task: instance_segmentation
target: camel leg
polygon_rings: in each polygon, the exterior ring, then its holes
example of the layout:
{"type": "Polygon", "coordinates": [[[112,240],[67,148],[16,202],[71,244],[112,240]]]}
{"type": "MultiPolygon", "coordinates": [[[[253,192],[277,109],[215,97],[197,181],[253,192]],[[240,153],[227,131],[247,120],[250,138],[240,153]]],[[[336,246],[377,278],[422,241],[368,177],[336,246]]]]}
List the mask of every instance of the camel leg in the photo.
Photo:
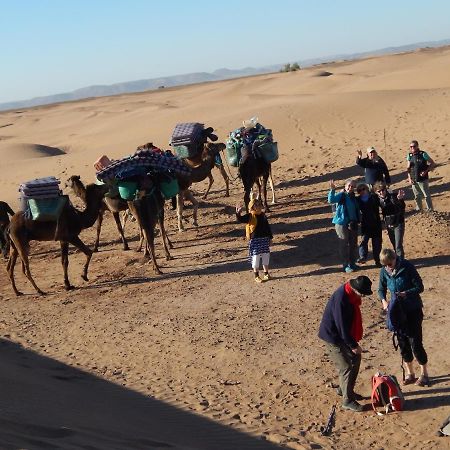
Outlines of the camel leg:
{"type": "Polygon", "coordinates": [[[15,283],[14,272],[15,264],[17,259],[18,253],[16,248],[12,245],[10,247],[10,253],[9,258],[7,264],[7,270],[10,280],[13,289],[16,296],[20,296],[24,294],[18,290],[15,283]]]}
{"type": "Polygon", "coordinates": [[[226,190],[225,197],[229,197],[230,196],[229,189],[229,178],[227,174],[223,165],[218,166],[218,167],[223,178],[226,186],[226,190]]]}
{"type": "Polygon", "coordinates": [[[147,244],[146,246],[151,257],[153,268],[155,274],[161,275],[162,273],[157,263],[155,252],[154,239],[154,235],[153,230],[150,226],[148,229],[143,229],[143,231],[147,244]]]}
{"type": "Polygon", "coordinates": [[[121,237],[121,238],[123,245],[123,250],[129,250],[129,247],[126,239],[124,233],[121,222],[120,221],[120,217],[119,212],[112,212],[112,214],[116,223],[117,228],[121,237]]]}
{"type": "Polygon", "coordinates": [[[101,229],[103,220],[104,210],[102,209],[101,208],[98,215],[97,224],[97,233],[93,251],[96,252],[98,251],[99,242],[100,238],[101,229]]]}
{"type": "Polygon", "coordinates": [[[252,189],[252,185],[249,185],[245,186],[244,184],[244,204],[247,212],[248,214],[248,205],[250,200],[250,196],[252,189]]]}
{"type": "Polygon", "coordinates": [[[162,236],[163,243],[165,252],[166,260],[172,260],[173,258],[170,253],[169,248],[173,248],[173,247],[167,235],[164,224],[164,213],[162,210],[162,212],[158,217],[158,221],[162,236]]]}
{"type": "Polygon", "coordinates": [[[193,206],[193,226],[198,227],[197,216],[198,207],[199,203],[194,196],[192,191],[191,190],[187,190],[185,193],[185,198],[191,202],[193,206]]]}
{"type": "Polygon", "coordinates": [[[61,251],[61,261],[63,268],[65,289],[70,290],[74,289],[74,286],[70,284],[68,277],[68,263],[69,265],[68,252],[69,246],[68,242],[64,241],[60,241],[61,251]]]}
{"type": "MultiPolygon", "coordinates": [[[[17,245],[14,241],[14,246],[20,257],[25,268],[25,275],[33,286],[36,291],[39,295],[45,295],[45,291],[44,293],[36,284],[31,274],[27,250],[28,249],[23,246],[17,245]]],[[[15,263],[15,259],[13,263],[11,268],[13,273],[15,263]]]]}
{"type": "Polygon", "coordinates": [[[177,194],[177,210],[178,226],[179,232],[183,232],[184,230],[184,226],[182,222],[182,218],[184,205],[184,191],[183,191],[177,194]]]}
{"type": "Polygon", "coordinates": [[[268,173],[263,175],[263,181],[262,185],[263,191],[264,205],[266,212],[270,212],[270,211],[267,200],[267,183],[269,176],[269,174],[268,173]]]}
{"type": "Polygon", "coordinates": [[[269,173],[269,183],[272,193],[272,200],[271,204],[276,204],[275,190],[271,167],[270,166],[269,173]]]}
{"type": "Polygon", "coordinates": [[[208,187],[205,193],[202,198],[206,200],[209,192],[214,181],[214,179],[211,173],[208,174],[209,183],[208,187]]]}
{"type": "Polygon", "coordinates": [[[93,253],[81,240],[78,236],[73,236],[72,238],[68,240],[68,242],[73,245],[86,255],[86,260],[81,277],[86,281],[88,281],[88,269],[91,258],[93,253]]]}

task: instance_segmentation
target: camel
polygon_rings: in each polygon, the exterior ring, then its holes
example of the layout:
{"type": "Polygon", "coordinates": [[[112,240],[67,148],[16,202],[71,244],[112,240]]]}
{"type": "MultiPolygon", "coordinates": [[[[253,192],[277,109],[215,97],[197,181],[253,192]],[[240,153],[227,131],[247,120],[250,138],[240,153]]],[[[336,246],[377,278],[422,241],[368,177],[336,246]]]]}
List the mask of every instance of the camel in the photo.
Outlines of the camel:
{"type": "MultiPolygon", "coordinates": [[[[276,204],[276,198],[274,184],[271,167],[271,164],[269,164],[269,176],[268,180],[269,184],[272,194],[272,199],[271,204],[274,205],[276,204]]],[[[258,196],[257,198],[261,199],[261,187],[264,182],[262,177],[261,175],[255,183],[258,189],[258,196]]]]}
{"type": "MultiPolygon", "coordinates": [[[[119,197],[116,198],[104,197],[102,206],[99,211],[97,222],[97,232],[93,250],[94,252],[98,252],[99,241],[104,214],[107,210],[111,212],[113,216],[123,244],[123,250],[129,250],[129,246],[124,234],[124,228],[127,216],[124,216],[124,221],[123,226],[120,220],[119,213],[128,211],[128,206],[127,201],[122,199],[119,197]]],[[[74,194],[86,204],[85,193],[85,186],[80,180],[80,176],[76,175],[72,175],[67,182],[65,186],[73,190],[74,194]]]]}
{"type": "MultiPolygon", "coordinates": [[[[267,182],[271,174],[271,163],[266,162],[262,157],[255,158],[252,151],[245,146],[242,146],[242,155],[239,167],[239,172],[244,188],[244,203],[247,210],[253,185],[256,183],[259,189],[260,197],[261,195],[261,186],[262,184],[264,206],[266,211],[270,211],[267,201],[267,182]],[[263,179],[261,184],[260,177],[263,179]]],[[[254,146],[259,144],[259,141],[255,141],[254,146]]]]}
{"type": "Polygon", "coordinates": [[[165,201],[161,193],[160,189],[155,186],[156,182],[154,177],[151,178],[153,187],[148,192],[140,191],[137,199],[128,201],[129,209],[138,222],[143,236],[146,242],[145,252],[149,254],[152,261],[154,272],[157,274],[163,274],[157,263],[154,246],[155,226],[158,221],[165,250],[166,260],[173,259],[169,251],[169,247],[174,248],[167,235],[164,225],[164,205],[165,201]]]}
{"type": "Polygon", "coordinates": [[[202,153],[199,154],[196,158],[188,159],[183,159],[184,163],[192,169],[190,176],[186,177],[186,176],[177,175],[180,190],[177,196],[177,205],[178,227],[180,232],[184,231],[182,217],[184,205],[184,200],[189,200],[193,206],[193,225],[198,227],[197,217],[198,203],[189,187],[194,183],[205,180],[210,174],[215,165],[215,156],[221,151],[225,149],[225,144],[208,142],[204,144],[202,153]]]}
{"type": "MultiPolygon", "coordinates": [[[[219,164],[215,163],[214,165],[220,172],[224,180],[226,187],[225,197],[229,197],[230,196],[229,191],[229,178],[226,172],[223,164],[219,164]]],[[[208,187],[205,193],[202,198],[205,200],[207,199],[207,196],[214,182],[214,179],[212,173],[212,169],[211,171],[208,175],[209,183],[208,187]]]]}
{"type": "Polygon", "coordinates": [[[78,238],[81,231],[92,226],[97,219],[107,187],[103,185],[90,184],[86,188],[86,207],[84,211],[80,211],[73,207],[68,200],[64,206],[58,221],[50,221],[44,222],[34,221],[26,217],[22,211],[17,212],[11,219],[9,231],[10,244],[10,253],[7,265],[7,270],[13,290],[17,296],[22,295],[15,285],[14,270],[17,257],[20,256],[25,275],[39,295],[46,294],[37,286],[31,274],[29,263],[29,244],[31,240],[42,241],[51,241],[56,240],[60,241],[61,251],[61,261],[63,266],[65,290],[70,290],[74,288],[70,283],[68,277],[68,252],[69,244],[73,245],[86,255],[86,260],[81,277],[88,282],[88,268],[93,252],[78,238]]]}

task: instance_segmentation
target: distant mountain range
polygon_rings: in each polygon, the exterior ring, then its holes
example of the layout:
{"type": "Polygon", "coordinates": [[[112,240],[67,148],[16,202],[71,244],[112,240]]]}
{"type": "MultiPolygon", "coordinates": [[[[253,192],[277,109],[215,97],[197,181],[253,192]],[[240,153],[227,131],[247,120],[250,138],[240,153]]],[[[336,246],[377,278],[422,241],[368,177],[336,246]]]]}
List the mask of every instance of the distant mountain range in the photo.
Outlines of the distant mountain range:
{"type": "MultiPolygon", "coordinates": [[[[219,69],[211,73],[205,72],[192,73],[112,84],[113,85],[95,85],[79,89],[66,93],[62,93],[48,96],[38,97],[28,100],[4,103],[0,103],[0,110],[18,109],[50,104],[96,97],[110,96],[128,93],[133,93],[162,88],[213,81],[277,72],[282,68],[285,64],[277,64],[258,68],[248,67],[236,70],[224,68],[219,69]]],[[[299,63],[302,68],[339,60],[353,60],[367,57],[412,51],[421,48],[450,45],[450,39],[438,41],[422,42],[402,46],[385,48],[368,52],[348,54],[341,54],[318,58],[294,61],[299,63]]]]}

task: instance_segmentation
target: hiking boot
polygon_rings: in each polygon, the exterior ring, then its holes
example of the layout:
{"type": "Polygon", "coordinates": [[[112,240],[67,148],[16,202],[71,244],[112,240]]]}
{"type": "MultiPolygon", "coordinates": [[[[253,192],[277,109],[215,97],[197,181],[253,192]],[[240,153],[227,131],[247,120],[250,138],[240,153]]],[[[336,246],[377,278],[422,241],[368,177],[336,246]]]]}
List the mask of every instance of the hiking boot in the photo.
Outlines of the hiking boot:
{"type": "Polygon", "coordinates": [[[350,266],[346,266],[344,269],[345,272],[347,273],[351,273],[355,270],[350,266]]]}
{"type": "Polygon", "coordinates": [[[257,275],[254,279],[256,283],[261,283],[264,281],[258,276],[257,275]]]}
{"type": "Polygon", "coordinates": [[[365,258],[358,258],[357,261],[358,264],[365,264],[367,262],[365,258]]]}
{"type": "Polygon", "coordinates": [[[360,267],[353,263],[351,265],[350,263],[350,267],[354,270],[352,271],[356,271],[360,269],[360,267]]]}
{"type": "Polygon", "coordinates": [[[421,375],[415,382],[415,384],[416,386],[425,387],[425,386],[429,387],[431,384],[428,376],[424,375],[421,375]]]}
{"type": "Polygon", "coordinates": [[[355,400],[350,402],[342,404],[342,408],[356,412],[362,412],[364,408],[363,409],[363,405],[362,405],[355,400]]]}
{"type": "MultiPolygon", "coordinates": [[[[355,400],[364,400],[364,397],[361,395],[357,393],[353,393],[355,394],[353,395],[355,400]]],[[[342,396],[342,391],[340,387],[337,387],[336,390],[336,392],[338,396],[342,396]]]]}

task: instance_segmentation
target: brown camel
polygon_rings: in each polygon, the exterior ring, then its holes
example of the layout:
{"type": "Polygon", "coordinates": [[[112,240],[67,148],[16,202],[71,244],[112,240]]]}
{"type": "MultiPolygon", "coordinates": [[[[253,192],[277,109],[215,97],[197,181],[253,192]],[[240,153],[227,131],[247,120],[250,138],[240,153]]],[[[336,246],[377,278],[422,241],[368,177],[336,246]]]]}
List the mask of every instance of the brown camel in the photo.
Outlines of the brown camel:
{"type": "MultiPolygon", "coordinates": [[[[109,210],[112,214],[114,219],[122,241],[124,250],[129,250],[129,246],[124,234],[124,227],[127,216],[124,216],[124,224],[121,223],[119,213],[129,210],[127,201],[122,199],[119,197],[116,198],[104,197],[102,206],[99,211],[97,222],[97,231],[96,238],[93,250],[94,252],[98,251],[99,242],[104,213],[109,210]]],[[[85,196],[86,192],[84,184],[80,180],[80,176],[76,175],[72,175],[67,182],[65,186],[73,190],[74,194],[82,200],[86,205],[86,200],[85,196]]]]}
{"type": "Polygon", "coordinates": [[[147,191],[140,191],[136,200],[128,201],[129,209],[138,222],[146,242],[145,253],[150,255],[155,273],[162,274],[162,273],[157,263],[154,246],[155,228],[156,223],[159,223],[165,251],[166,260],[173,259],[168,249],[173,247],[167,235],[164,224],[164,207],[165,201],[158,186],[157,177],[149,177],[151,185],[147,191]]]}
{"type": "Polygon", "coordinates": [[[193,225],[198,227],[197,217],[198,203],[189,187],[194,183],[202,181],[211,175],[211,171],[215,165],[215,156],[226,147],[224,143],[213,143],[209,142],[204,144],[203,151],[196,158],[190,159],[183,159],[184,163],[192,169],[189,177],[177,175],[180,191],[177,196],[177,205],[178,227],[180,232],[184,231],[183,220],[183,214],[184,200],[189,200],[193,206],[193,225]]]}
{"type": "Polygon", "coordinates": [[[61,261],[63,266],[65,290],[73,289],[68,278],[68,252],[69,244],[73,245],[86,255],[86,261],[83,269],[82,278],[88,282],[88,268],[93,252],[80,240],[79,235],[82,230],[90,227],[96,222],[103,198],[107,190],[107,186],[91,184],[86,187],[86,207],[84,211],[80,211],[75,208],[67,201],[57,222],[53,221],[41,222],[26,218],[23,212],[19,211],[11,219],[9,234],[11,246],[7,269],[12,286],[16,295],[21,295],[15,284],[14,271],[17,255],[21,258],[25,275],[39,294],[44,295],[43,291],[37,286],[31,274],[29,263],[29,244],[31,240],[42,241],[48,241],[59,240],[61,247],[61,261]]]}
{"type": "MultiPolygon", "coordinates": [[[[239,172],[244,188],[244,203],[247,210],[253,185],[256,183],[261,194],[261,185],[262,183],[263,195],[263,200],[266,211],[269,211],[269,207],[267,201],[267,182],[271,173],[271,164],[267,162],[261,157],[255,158],[253,153],[247,146],[243,146],[241,151],[242,155],[239,167],[239,172]],[[261,184],[260,177],[262,177],[262,182],[261,184]]],[[[253,145],[256,146],[261,142],[255,141],[253,145]]]]}
{"type": "MultiPolygon", "coordinates": [[[[229,178],[227,174],[223,165],[224,164],[216,164],[215,162],[215,167],[219,170],[224,180],[226,186],[226,190],[225,197],[229,197],[230,196],[229,191],[229,178]]],[[[209,192],[214,182],[214,179],[211,171],[208,176],[207,176],[209,180],[209,184],[207,189],[205,193],[202,198],[206,200],[209,192]]]]}

